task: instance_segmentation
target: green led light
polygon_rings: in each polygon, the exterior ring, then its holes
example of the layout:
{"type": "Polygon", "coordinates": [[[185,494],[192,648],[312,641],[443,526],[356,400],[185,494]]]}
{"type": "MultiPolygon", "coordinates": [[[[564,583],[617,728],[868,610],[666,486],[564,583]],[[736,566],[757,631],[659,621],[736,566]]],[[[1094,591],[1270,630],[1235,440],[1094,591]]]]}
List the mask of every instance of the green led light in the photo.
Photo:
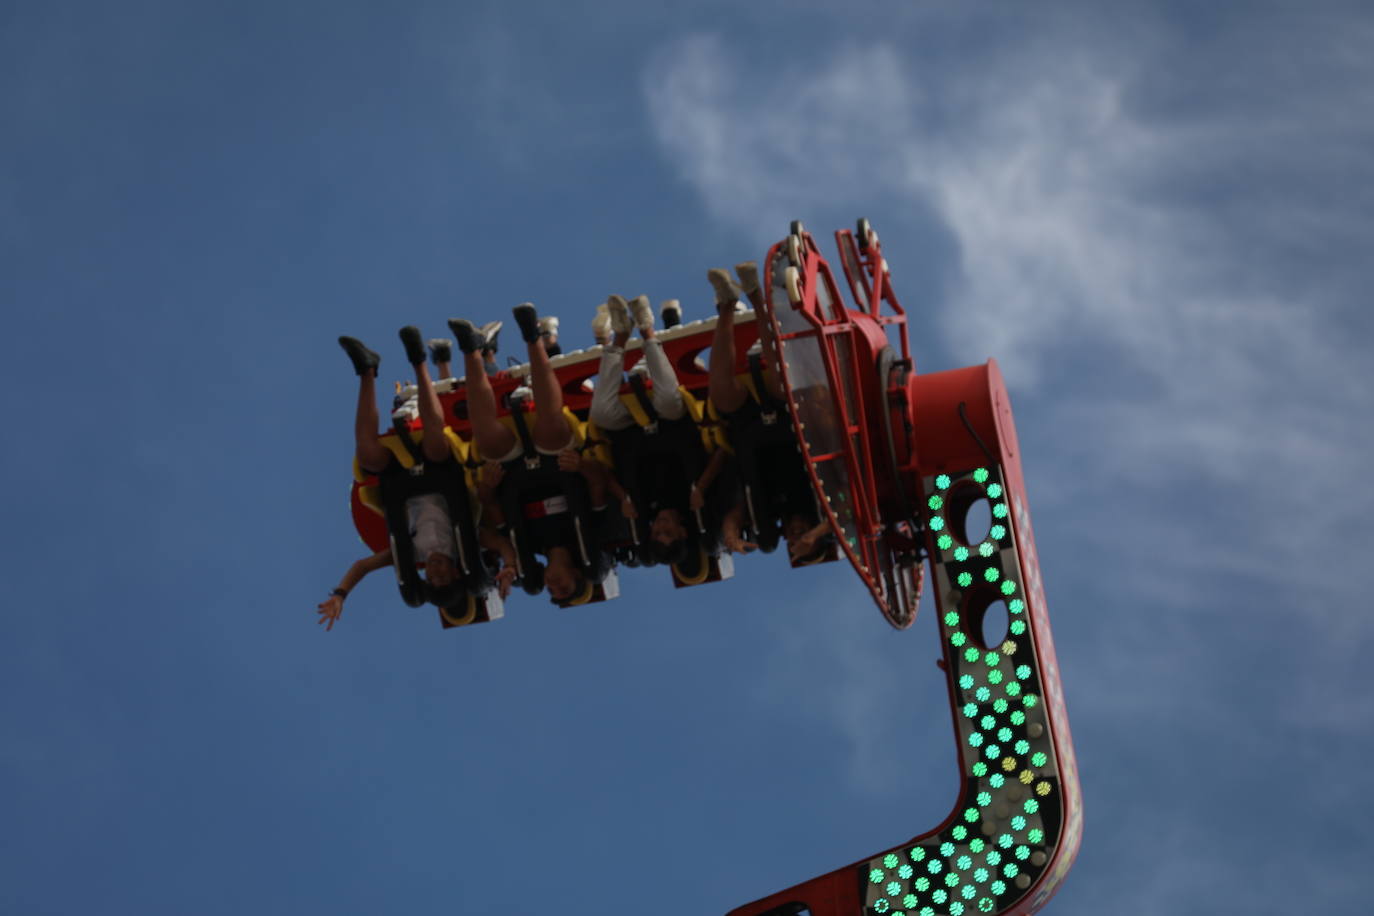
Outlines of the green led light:
{"type": "Polygon", "coordinates": [[[920,862],[926,857],[926,850],[922,847],[914,847],[909,851],[909,856],[913,862],[920,862]]]}
{"type": "Polygon", "coordinates": [[[975,896],[976,892],[973,886],[965,884],[960,890],[960,894],[966,899],[971,899],[975,896]]]}
{"type": "Polygon", "coordinates": [[[920,900],[913,894],[906,894],[902,900],[902,905],[908,908],[912,908],[916,907],[920,900]]]}
{"type": "Polygon", "coordinates": [[[961,632],[955,632],[950,638],[951,643],[955,648],[962,647],[967,642],[967,638],[965,634],[961,632]]]}
{"type": "Polygon", "coordinates": [[[987,765],[980,761],[973,764],[972,771],[974,776],[981,777],[987,774],[987,765]]]}
{"type": "Polygon", "coordinates": [[[955,840],[962,841],[967,837],[968,832],[967,828],[962,825],[957,825],[951,829],[951,835],[955,840]]]}
{"type": "Polygon", "coordinates": [[[948,896],[943,889],[936,889],[932,894],[932,899],[935,904],[940,905],[944,904],[948,896]]]}
{"type": "Polygon", "coordinates": [[[956,867],[962,871],[969,869],[972,865],[972,861],[968,855],[961,855],[956,861],[956,867]]]}
{"type": "Polygon", "coordinates": [[[942,862],[937,858],[931,858],[927,864],[927,869],[930,874],[933,875],[939,874],[943,867],[942,862]]]}
{"type": "Polygon", "coordinates": [[[994,849],[989,851],[985,860],[989,866],[995,866],[1001,862],[1001,853],[994,849]]]}
{"type": "Polygon", "coordinates": [[[1008,513],[1008,509],[1005,503],[998,503],[993,506],[992,511],[993,516],[998,519],[1005,519],[1008,513]]]}
{"type": "Polygon", "coordinates": [[[999,880],[994,882],[989,886],[993,893],[1000,896],[1005,893],[1007,889],[1005,884],[999,880]]]}
{"type": "Polygon", "coordinates": [[[930,880],[924,876],[920,876],[913,883],[913,888],[918,892],[924,892],[928,890],[930,886],[930,880]]]}
{"type": "Polygon", "coordinates": [[[934,516],[929,521],[929,526],[931,530],[938,531],[944,530],[945,522],[941,516],[934,516]]]}
{"type": "Polygon", "coordinates": [[[997,581],[1000,577],[1000,572],[994,567],[988,567],[984,570],[983,577],[989,583],[997,581]]]}
{"type": "Polygon", "coordinates": [[[990,876],[988,871],[983,868],[979,868],[974,871],[973,877],[976,883],[985,883],[990,876]]]}
{"type": "Polygon", "coordinates": [[[978,702],[985,702],[991,697],[991,691],[986,686],[977,688],[974,694],[975,698],[978,702]]]}
{"type": "Polygon", "coordinates": [[[1003,680],[1003,676],[1001,672],[997,670],[989,671],[988,679],[991,684],[999,684],[1003,680]]]}
{"type": "Polygon", "coordinates": [[[990,541],[985,541],[979,545],[978,552],[980,556],[985,558],[989,557],[994,553],[995,549],[994,545],[990,541]]]}
{"type": "Polygon", "coordinates": [[[976,662],[981,654],[978,649],[974,647],[970,647],[964,651],[964,657],[967,662],[972,663],[976,662]]]}
{"type": "Polygon", "coordinates": [[[950,912],[950,916],[962,916],[964,908],[961,902],[953,901],[949,904],[950,912]]]}
{"type": "Polygon", "coordinates": [[[932,511],[940,510],[944,504],[942,497],[938,495],[933,495],[929,497],[927,504],[932,511]]]}
{"type": "MultiPolygon", "coordinates": [[[[997,735],[998,740],[1003,742],[1010,741],[1012,736],[1012,730],[1007,727],[1003,727],[998,730],[997,735]]],[[[1018,748],[1017,753],[1025,753],[1018,748]]]]}
{"type": "Polygon", "coordinates": [[[959,677],[959,684],[962,689],[969,689],[973,687],[974,681],[971,675],[966,674],[959,677]]]}
{"type": "Polygon", "coordinates": [[[992,483],[987,486],[986,491],[988,496],[995,499],[1000,497],[1003,491],[1001,485],[997,483],[992,483]]]}
{"type": "Polygon", "coordinates": [[[992,788],[996,789],[1002,787],[1005,781],[1003,774],[999,773],[995,773],[989,778],[989,782],[992,788]]]}
{"type": "MultiPolygon", "coordinates": [[[[985,791],[977,794],[976,798],[976,802],[979,807],[987,807],[991,802],[992,798],[990,793],[985,791]]],[[[967,865],[961,865],[960,868],[967,868],[967,865]]]]}
{"type": "Polygon", "coordinates": [[[1037,752],[1031,756],[1031,761],[1034,766],[1040,767],[1045,765],[1047,761],[1047,754],[1043,752],[1037,752]]]}
{"type": "Polygon", "coordinates": [[[945,474],[939,474],[935,479],[935,483],[938,489],[946,489],[951,485],[951,480],[949,476],[945,474]]]}
{"type": "Polygon", "coordinates": [[[1000,589],[1004,595],[1009,596],[1015,593],[1016,585],[1012,580],[1008,579],[1002,582],[1000,589]]]}
{"type": "Polygon", "coordinates": [[[936,916],[934,909],[932,907],[926,906],[921,909],[915,916],[936,916]]]}
{"type": "Polygon", "coordinates": [[[974,732],[968,736],[968,741],[969,745],[976,748],[981,746],[984,742],[984,738],[982,734],[978,732],[974,732]]]}
{"type": "Polygon", "coordinates": [[[956,579],[959,586],[966,588],[971,584],[972,580],[971,574],[965,571],[959,573],[956,579]]]}
{"type": "Polygon", "coordinates": [[[954,872],[948,872],[943,879],[946,886],[952,889],[958,885],[960,881],[960,878],[958,874],[954,872]]]}
{"type": "Polygon", "coordinates": [[[985,468],[979,467],[973,473],[973,477],[976,482],[983,483],[989,478],[989,471],[985,468]]]}
{"type": "Polygon", "coordinates": [[[1008,834],[1003,834],[998,836],[996,843],[1004,849],[1009,848],[1013,845],[1013,838],[1008,834]]]}
{"type": "Polygon", "coordinates": [[[985,715],[981,718],[979,723],[981,728],[991,730],[996,724],[996,718],[989,714],[990,715],[985,715]]]}
{"type": "Polygon", "coordinates": [[[1026,708],[1034,708],[1038,702],[1038,697],[1033,694],[1026,694],[1023,699],[1023,703],[1026,708]]]}
{"type": "Polygon", "coordinates": [[[977,853],[981,852],[985,845],[985,841],[981,838],[976,838],[971,841],[969,845],[972,852],[977,853]]]}
{"type": "Polygon", "coordinates": [[[1007,700],[1000,698],[998,700],[994,701],[993,706],[994,711],[999,714],[1006,713],[1008,706],[1007,700]]]}
{"type": "Polygon", "coordinates": [[[1008,696],[1014,697],[1020,694],[1021,690],[1021,685],[1016,681],[1011,681],[1006,684],[1005,690],[1008,696]]]}
{"type": "Polygon", "coordinates": [[[940,854],[945,857],[951,856],[955,852],[955,847],[953,843],[946,841],[939,847],[940,854]]]}
{"type": "Polygon", "coordinates": [[[887,884],[885,888],[887,894],[894,897],[901,893],[902,885],[896,881],[892,881],[887,884]]]}
{"type": "Polygon", "coordinates": [[[1025,680],[1029,678],[1031,674],[1031,668],[1027,665],[1020,665],[1014,670],[1018,679],[1025,680]]]}
{"type": "Polygon", "coordinates": [[[947,550],[953,545],[953,540],[951,536],[947,534],[941,534],[937,539],[937,545],[940,550],[947,550]]]}
{"type": "MultiPolygon", "coordinates": [[[[984,897],[979,899],[977,906],[980,911],[984,913],[992,912],[996,905],[991,897],[984,897]]],[[[1000,891],[995,891],[996,893],[1000,893],[1000,891]]]]}
{"type": "Polygon", "coordinates": [[[953,556],[954,560],[958,562],[962,562],[967,560],[969,556],[969,550],[965,547],[961,546],[954,549],[953,556]]]}
{"type": "Polygon", "coordinates": [[[1020,860],[1024,860],[1029,856],[1030,852],[1027,846],[1024,845],[1016,846],[1015,853],[1016,858],[1020,860]]]}
{"type": "Polygon", "coordinates": [[[1016,753],[1024,755],[1028,752],[1030,746],[1028,741],[1023,739],[1017,741],[1014,746],[1016,753]]]}
{"type": "Polygon", "coordinates": [[[894,868],[898,865],[899,859],[894,853],[888,853],[883,860],[883,866],[888,869],[894,868]]]}
{"type": "Polygon", "coordinates": [[[1020,815],[1017,815],[1010,819],[1010,824],[1014,830],[1020,830],[1024,829],[1026,825],[1026,821],[1024,817],[1020,815]]]}
{"type": "Polygon", "coordinates": [[[883,899],[880,899],[874,903],[873,908],[874,912],[881,914],[885,913],[889,910],[889,905],[887,901],[883,899]]]}
{"type": "Polygon", "coordinates": [[[952,627],[957,626],[959,622],[959,614],[955,611],[950,611],[945,614],[943,619],[946,625],[952,627]]]}
{"type": "Polygon", "coordinates": [[[1035,844],[1042,844],[1044,841],[1044,833],[1042,829],[1034,828],[1028,832],[1028,841],[1035,844]]]}
{"type": "Polygon", "coordinates": [[[1026,630],[1026,625],[1024,621],[1020,620],[1015,620],[1011,622],[1009,629],[1013,635],[1019,636],[1024,634],[1026,630]]]}
{"type": "Polygon", "coordinates": [[[1001,747],[995,744],[990,744],[985,748],[984,755],[990,760],[995,759],[1001,755],[1001,747]]]}
{"type": "MultiPolygon", "coordinates": [[[[1000,663],[1001,657],[1000,653],[993,651],[988,651],[984,659],[986,665],[991,668],[995,667],[1000,663]]],[[[974,659],[970,659],[972,662],[974,659]]]]}
{"type": "Polygon", "coordinates": [[[875,868],[870,871],[869,880],[874,884],[880,884],[885,878],[885,874],[882,869],[875,868]]]}
{"type": "Polygon", "coordinates": [[[1039,808],[1038,802],[1034,799],[1027,799],[1025,802],[1023,807],[1026,812],[1032,814],[1037,812],[1039,808]]]}
{"type": "Polygon", "coordinates": [[[1003,868],[1002,872],[1006,878],[1013,878],[1018,874],[1019,870],[1016,864],[1008,862],[1003,868]]]}
{"type": "Polygon", "coordinates": [[[1025,606],[1022,599],[1017,598],[1008,602],[1008,608],[1012,614],[1021,614],[1025,606]]]}
{"type": "Polygon", "coordinates": [[[898,877],[904,880],[910,879],[914,870],[909,864],[902,863],[897,870],[898,877]]]}
{"type": "Polygon", "coordinates": [[[1003,539],[1007,533],[1005,526],[998,524],[994,524],[989,531],[989,537],[995,541],[999,541],[1003,539]]]}

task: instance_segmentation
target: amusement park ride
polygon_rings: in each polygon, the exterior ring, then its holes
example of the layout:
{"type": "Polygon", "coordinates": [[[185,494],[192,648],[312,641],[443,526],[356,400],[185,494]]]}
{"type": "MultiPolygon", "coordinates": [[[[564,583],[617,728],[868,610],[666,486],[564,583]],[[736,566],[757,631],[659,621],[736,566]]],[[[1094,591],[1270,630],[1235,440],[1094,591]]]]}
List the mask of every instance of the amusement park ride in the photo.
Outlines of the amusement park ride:
{"type": "MultiPolygon", "coordinates": [[[[801,452],[838,547],[883,614],[897,630],[911,626],[918,607],[928,558],[962,786],[947,819],[909,840],[731,911],[728,916],[967,916],[975,914],[1030,914],[1039,911],[1061,884],[1079,850],[1082,822],[1081,796],[1008,395],[996,362],[924,375],[916,373],[909,348],[906,315],[895,296],[876,232],[862,219],[856,229],[835,232],[844,282],[855,306],[846,306],[833,272],[800,222],[768,252],[763,271],[764,307],[735,318],[737,373],[748,376],[748,350],[757,340],[772,344],[801,452]],[[970,529],[970,510],[982,502],[991,512],[986,532],[970,529]],[[1007,630],[989,639],[985,619],[993,608],[1007,630]],[[775,333],[759,335],[759,322],[768,322],[775,333]]],[[[711,344],[715,318],[659,332],[706,442],[726,448],[707,402],[708,373],[697,357],[711,344]]],[[[387,518],[398,503],[355,467],[351,509],[360,536],[375,551],[389,545],[387,518]]],[[[585,420],[601,348],[560,355],[552,360],[569,411],[585,420]]],[[[671,571],[676,588],[727,579],[732,573],[730,555],[722,553],[671,571]]],[[[491,620],[503,613],[494,589],[440,614],[446,628],[491,620]]],[[[455,450],[466,452],[466,411],[461,383],[438,383],[455,450]]],[[[419,424],[401,413],[389,446],[405,464],[419,424]]],[[[414,566],[397,553],[398,581],[407,604],[422,604],[414,566]]],[[[523,382],[523,367],[491,378],[500,403],[523,382]]],[[[465,569],[483,574],[478,548],[459,536],[465,569]]],[[[593,600],[614,598],[618,590],[613,572],[597,589],[593,600]]],[[[645,383],[632,378],[623,395],[632,408],[645,383]]],[[[467,498],[460,480],[450,500],[467,498]]]]}

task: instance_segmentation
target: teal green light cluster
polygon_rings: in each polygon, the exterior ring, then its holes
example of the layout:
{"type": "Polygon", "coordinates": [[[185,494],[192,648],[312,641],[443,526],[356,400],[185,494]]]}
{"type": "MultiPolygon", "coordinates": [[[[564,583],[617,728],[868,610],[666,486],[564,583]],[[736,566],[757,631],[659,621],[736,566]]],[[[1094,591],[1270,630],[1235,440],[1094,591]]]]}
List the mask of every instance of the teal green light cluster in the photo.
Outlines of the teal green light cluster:
{"type": "Polygon", "coordinates": [[[956,694],[957,729],[960,735],[960,758],[968,771],[967,791],[948,826],[918,844],[890,852],[866,863],[867,884],[865,916],[959,916],[1004,911],[1020,900],[1039,872],[1030,859],[1035,849],[1050,851],[1057,837],[1049,833],[1040,813],[1057,804],[1057,783],[1040,770],[1050,762],[1045,751],[1035,749],[1027,730],[1045,714],[1040,704],[1037,660],[1020,578],[1007,491],[996,466],[927,478],[927,528],[933,536],[942,587],[959,590],[939,597],[945,606],[938,618],[956,694]],[[963,494],[971,482],[979,485],[992,504],[994,522],[982,542],[963,545],[954,535],[958,528],[944,514],[962,498],[951,499],[950,490],[963,494]],[[970,603],[1003,598],[1009,614],[1007,636],[997,645],[984,646],[968,610],[970,603]]]}

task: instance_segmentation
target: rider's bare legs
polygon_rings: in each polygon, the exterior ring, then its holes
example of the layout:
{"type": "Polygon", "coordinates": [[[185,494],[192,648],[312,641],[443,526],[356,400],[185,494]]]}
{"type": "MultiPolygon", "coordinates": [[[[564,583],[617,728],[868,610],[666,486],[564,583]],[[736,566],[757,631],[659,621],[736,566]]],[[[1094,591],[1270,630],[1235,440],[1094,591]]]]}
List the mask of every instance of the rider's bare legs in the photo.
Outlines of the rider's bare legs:
{"type": "Polygon", "coordinates": [[[736,265],[735,270],[742,290],[755,311],[759,337],[766,366],[770,371],[764,374],[764,383],[770,395],[777,401],[786,401],[786,395],[781,382],[781,374],[778,370],[777,361],[780,352],[772,323],[764,319],[763,309],[765,302],[760,283],[757,262],[747,261],[736,265]]]}
{"type": "Polygon", "coordinates": [[[483,354],[479,349],[463,353],[466,381],[468,414],[474,441],[481,456],[487,460],[498,460],[513,449],[517,441],[515,434],[499,421],[494,391],[486,373],[483,354]]]}
{"type": "Polygon", "coordinates": [[[529,363],[530,367],[529,380],[534,395],[535,419],[532,435],[536,447],[547,452],[556,452],[569,446],[572,441],[572,435],[563,411],[564,405],[561,387],[553,370],[546,349],[545,338],[541,336],[528,342],[529,363]]]}
{"type": "Polygon", "coordinates": [[[714,330],[708,369],[709,396],[717,411],[723,414],[729,414],[740,408],[748,397],[747,389],[736,377],[735,371],[736,361],[734,322],[736,298],[728,277],[723,270],[713,270],[708,275],[716,291],[717,322],[714,330]]]}
{"type": "Polygon", "coordinates": [[[377,472],[385,468],[390,460],[390,452],[381,444],[378,430],[380,419],[375,396],[376,368],[370,368],[360,375],[357,409],[355,416],[355,450],[360,464],[365,471],[377,472]]]}
{"type": "Polygon", "coordinates": [[[451,453],[447,439],[444,433],[445,423],[441,406],[426,364],[420,363],[415,368],[418,391],[417,404],[421,418],[423,431],[422,442],[422,450],[427,461],[440,462],[446,459],[451,453]]]}

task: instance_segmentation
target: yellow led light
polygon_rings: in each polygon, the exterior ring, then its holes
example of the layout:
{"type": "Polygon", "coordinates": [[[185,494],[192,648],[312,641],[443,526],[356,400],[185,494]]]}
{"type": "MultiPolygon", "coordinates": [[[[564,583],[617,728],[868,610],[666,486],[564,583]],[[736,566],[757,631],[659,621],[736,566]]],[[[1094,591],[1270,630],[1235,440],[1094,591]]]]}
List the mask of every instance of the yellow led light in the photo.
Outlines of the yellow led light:
{"type": "Polygon", "coordinates": [[[1048,795],[1051,790],[1051,785],[1046,781],[1042,781],[1036,785],[1035,790],[1038,795],[1043,796],[1048,795]]]}
{"type": "Polygon", "coordinates": [[[1019,780],[1024,784],[1029,785],[1034,779],[1034,774],[1032,770],[1026,769],[1019,774],[1019,780]]]}
{"type": "Polygon", "coordinates": [[[1008,639],[1000,647],[1002,653],[1009,656],[1014,654],[1016,650],[1016,643],[1012,640],[1008,639]]]}
{"type": "Polygon", "coordinates": [[[1016,758],[1008,756],[1002,760],[1002,767],[1005,772],[1010,772],[1016,769],[1017,763],[1016,758]]]}

